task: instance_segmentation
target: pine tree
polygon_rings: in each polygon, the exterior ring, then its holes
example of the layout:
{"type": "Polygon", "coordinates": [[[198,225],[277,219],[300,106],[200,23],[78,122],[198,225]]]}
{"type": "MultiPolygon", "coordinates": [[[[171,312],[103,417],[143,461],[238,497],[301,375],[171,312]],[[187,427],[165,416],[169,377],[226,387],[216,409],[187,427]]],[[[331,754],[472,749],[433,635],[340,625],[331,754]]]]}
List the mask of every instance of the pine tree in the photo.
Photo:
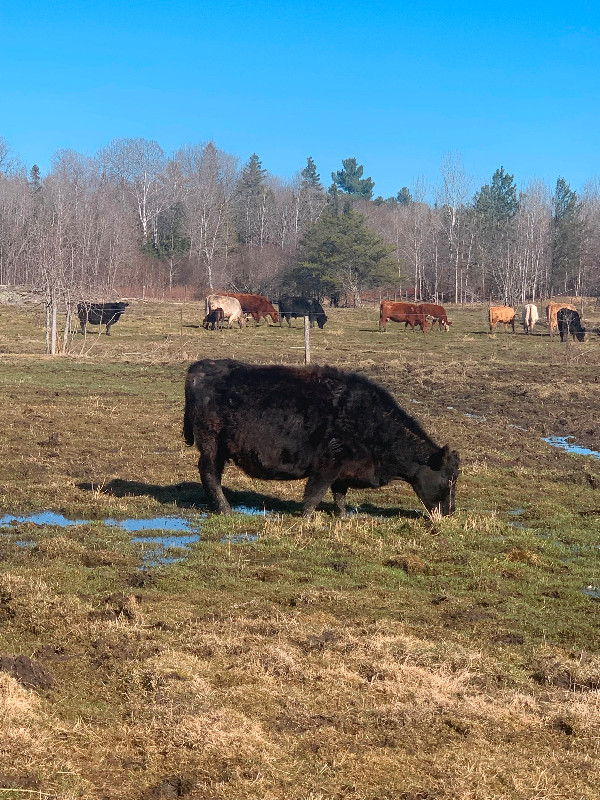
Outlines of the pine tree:
{"type": "Polygon", "coordinates": [[[344,193],[367,199],[371,199],[374,186],[375,185],[371,178],[362,178],[364,169],[362,165],[358,166],[356,158],[349,158],[342,161],[343,169],[336,172],[332,172],[332,178],[335,186],[344,193]]]}
{"type": "Polygon", "coordinates": [[[502,166],[493,175],[491,185],[485,185],[475,196],[474,207],[475,211],[497,225],[512,218],[518,213],[519,205],[516,186],[514,182],[514,176],[505,172],[502,166]]]}
{"type": "Polygon", "coordinates": [[[575,193],[562,177],[558,177],[553,202],[554,207],[553,220],[552,253],[552,285],[554,289],[566,293],[571,287],[577,294],[581,288],[579,284],[583,227],[581,217],[581,205],[575,193]]]}
{"type": "Polygon", "coordinates": [[[396,197],[397,201],[400,205],[408,206],[413,202],[413,198],[411,193],[409,189],[405,186],[398,192],[396,197]]]}
{"type": "Polygon", "coordinates": [[[301,172],[301,182],[303,185],[319,191],[323,191],[323,187],[320,180],[320,176],[317,172],[315,163],[311,156],[307,160],[307,165],[301,172]]]}
{"type": "Polygon", "coordinates": [[[300,243],[300,265],[292,276],[297,282],[302,279],[305,288],[316,294],[338,295],[342,293],[352,293],[358,302],[362,289],[383,284],[393,279],[395,272],[395,263],[391,255],[393,247],[385,243],[368,225],[365,217],[353,211],[347,202],[342,212],[331,206],[306,232],[300,243]]]}
{"type": "Polygon", "coordinates": [[[255,152],[242,170],[238,183],[237,197],[234,206],[234,217],[239,239],[241,243],[254,247],[263,247],[266,242],[267,235],[266,228],[270,209],[273,203],[273,194],[266,182],[267,171],[263,168],[259,158],[255,152]]]}

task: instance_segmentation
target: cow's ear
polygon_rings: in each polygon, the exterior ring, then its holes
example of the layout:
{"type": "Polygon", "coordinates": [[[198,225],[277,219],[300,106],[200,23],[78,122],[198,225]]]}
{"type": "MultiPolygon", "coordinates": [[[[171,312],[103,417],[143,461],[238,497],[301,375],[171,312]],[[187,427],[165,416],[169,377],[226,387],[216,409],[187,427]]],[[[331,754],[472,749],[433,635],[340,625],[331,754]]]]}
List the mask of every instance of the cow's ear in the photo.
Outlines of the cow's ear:
{"type": "Polygon", "coordinates": [[[435,452],[431,455],[427,462],[427,466],[429,466],[432,470],[439,471],[441,470],[447,458],[449,449],[447,445],[435,452]]]}

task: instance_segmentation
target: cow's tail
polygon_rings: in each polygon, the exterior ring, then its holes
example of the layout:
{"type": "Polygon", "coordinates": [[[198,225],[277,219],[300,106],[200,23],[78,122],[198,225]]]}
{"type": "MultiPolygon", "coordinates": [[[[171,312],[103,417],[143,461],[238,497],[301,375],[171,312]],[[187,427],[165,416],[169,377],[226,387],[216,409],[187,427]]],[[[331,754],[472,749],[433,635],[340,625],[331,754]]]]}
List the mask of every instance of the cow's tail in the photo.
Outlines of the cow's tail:
{"type": "Polygon", "coordinates": [[[193,387],[186,385],[185,396],[185,406],[183,426],[183,436],[187,446],[192,446],[194,443],[194,429],[193,422],[195,402],[193,387]]]}

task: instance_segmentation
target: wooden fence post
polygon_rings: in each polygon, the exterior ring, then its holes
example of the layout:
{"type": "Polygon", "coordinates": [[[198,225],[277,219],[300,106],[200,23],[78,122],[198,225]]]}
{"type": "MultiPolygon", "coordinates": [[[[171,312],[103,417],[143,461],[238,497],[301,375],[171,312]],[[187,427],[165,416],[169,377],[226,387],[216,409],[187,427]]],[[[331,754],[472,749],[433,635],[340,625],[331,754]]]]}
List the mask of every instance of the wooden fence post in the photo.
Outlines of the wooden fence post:
{"type": "Polygon", "coordinates": [[[304,316],[304,364],[306,365],[310,364],[310,337],[309,333],[310,329],[308,316],[304,316]]]}

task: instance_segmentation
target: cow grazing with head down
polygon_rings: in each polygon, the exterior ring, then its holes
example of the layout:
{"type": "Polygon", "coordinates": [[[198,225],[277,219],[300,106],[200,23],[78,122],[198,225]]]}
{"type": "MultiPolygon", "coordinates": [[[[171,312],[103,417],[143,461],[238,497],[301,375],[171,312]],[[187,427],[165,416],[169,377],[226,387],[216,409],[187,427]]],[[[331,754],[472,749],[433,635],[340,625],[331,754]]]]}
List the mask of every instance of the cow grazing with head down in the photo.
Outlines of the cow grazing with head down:
{"type": "Polygon", "coordinates": [[[405,326],[410,325],[414,332],[415,325],[419,326],[424,334],[430,325],[427,319],[424,311],[419,305],[411,303],[399,302],[385,300],[381,302],[380,309],[379,330],[386,331],[387,321],[390,320],[394,322],[405,323],[405,326]]]}
{"type": "Polygon", "coordinates": [[[565,303],[552,301],[548,303],[546,310],[546,317],[551,337],[557,329],[558,325],[557,318],[558,311],[564,308],[572,311],[576,311],[575,306],[565,303]]]}
{"type": "Polygon", "coordinates": [[[208,314],[205,317],[203,321],[203,327],[208,330],[223,330],[224,314],[222,307],[217,307],[208,314]]]}
{"type": "Polygon", "coordinates": [[[95,325],[106,324],[106,335],[110,335],[110,327],[118,321],[125,309],[129,304],[126,302],[112,302],[98,303],[82,302],[77,305],[77,312],[80,323],[81,333],[85,335],[88,323],[95,325]]]}
{"type": "Polygon", "coordinates": [[[240,303],[244,314],[250,314],[256,323],[258,324],[262,318],[266,319],[270,316],[274,323],[278,323],[279,319],[277,310],[273,306],[266,297],[255,294],[249,294],[225,292],[221,295],[237,298],[240,303]]]}
{"type": "Polygon", "coordinates": [[[223,493],[221,479],[225,463],[230,460],[250,476],[259,479],[290,480],[307,478],[302,510],[307,517],[314,511],[328,489],[332,490],[337,515],[346,514],[345,498],[349,488],[381,487],[396,479],[408,481],[428,511],[438,510],[443,516],[454,512],[455,485],[458,475],[459,455],[446,446],[441,448],[427,435],[418,422],[401,409],[385,389],[362,376],[325,366],[296,367],[251,365],[229,359],[215,360],[206,359],[195,363],[188,370],[185,387],[184,438],[189,446],[196,444],[200,452],[199,469],[204,489],[214,510],[230,514],[231,508],[223,493]]]}
{"type": "Polygon", "coordinates": [[[561,342],[567,341],[570,334],[574,339],[576,338],[579,342],[583,342],[585,337],[585,328],[582,327],[580,317],[577,311],[569,308],[560,308],[557,313],[557,324],[560,336],[561,342]]]}
{"type": "Polygon", "coordinates": [[[516,314],[514,308],[507,306],[502,306],[498,307],[489,307],[489,320],[490,334],[498,323],[503,323],[504,325],[505,333],[507,330],[507,326],[511,325],[513,333],[515,333],[515,318],[516,314]]]}
{"type": "Polygon", "coordinates": [[[241,329],[244,328],[245,320],[240,302],[235,298],[223,295],[211,294],[205,298],[205,314],[207,316],[217,308],[221,308],[223,312],[224,318],[228,320],[228,326],[230,329],[236,320],[241,329]]]}
{"type": "Polygon", "coordinates": [[[327,317],[321,304],[316,299],[299,296],[292,296],[284,295],[279,298],[279,323],[281,327],[284,319],[291,328],[291,319],[295,318],[308,316],[311,328],[316,323],[321,330],[327,321],[327,317]]]}
{"type": "Polygon", "coordinates": [[[420,303],[417,307],[422,310],[427,317],[431,317],[433,321],[432,326],[435,327],[435,323],[438,322],[440,332],[444,328],[445,332],[447,332],[452,322],[448,320],[446,312],[443,306],[431,303],[420,303]]]}
{"type": "Polygon", "coordinates": [[[526,334],[533,333],[533,329],[539,318],[538,311],[535,304],[526,304],[523,310],[522,317],[523,326],[526,334]]]}

